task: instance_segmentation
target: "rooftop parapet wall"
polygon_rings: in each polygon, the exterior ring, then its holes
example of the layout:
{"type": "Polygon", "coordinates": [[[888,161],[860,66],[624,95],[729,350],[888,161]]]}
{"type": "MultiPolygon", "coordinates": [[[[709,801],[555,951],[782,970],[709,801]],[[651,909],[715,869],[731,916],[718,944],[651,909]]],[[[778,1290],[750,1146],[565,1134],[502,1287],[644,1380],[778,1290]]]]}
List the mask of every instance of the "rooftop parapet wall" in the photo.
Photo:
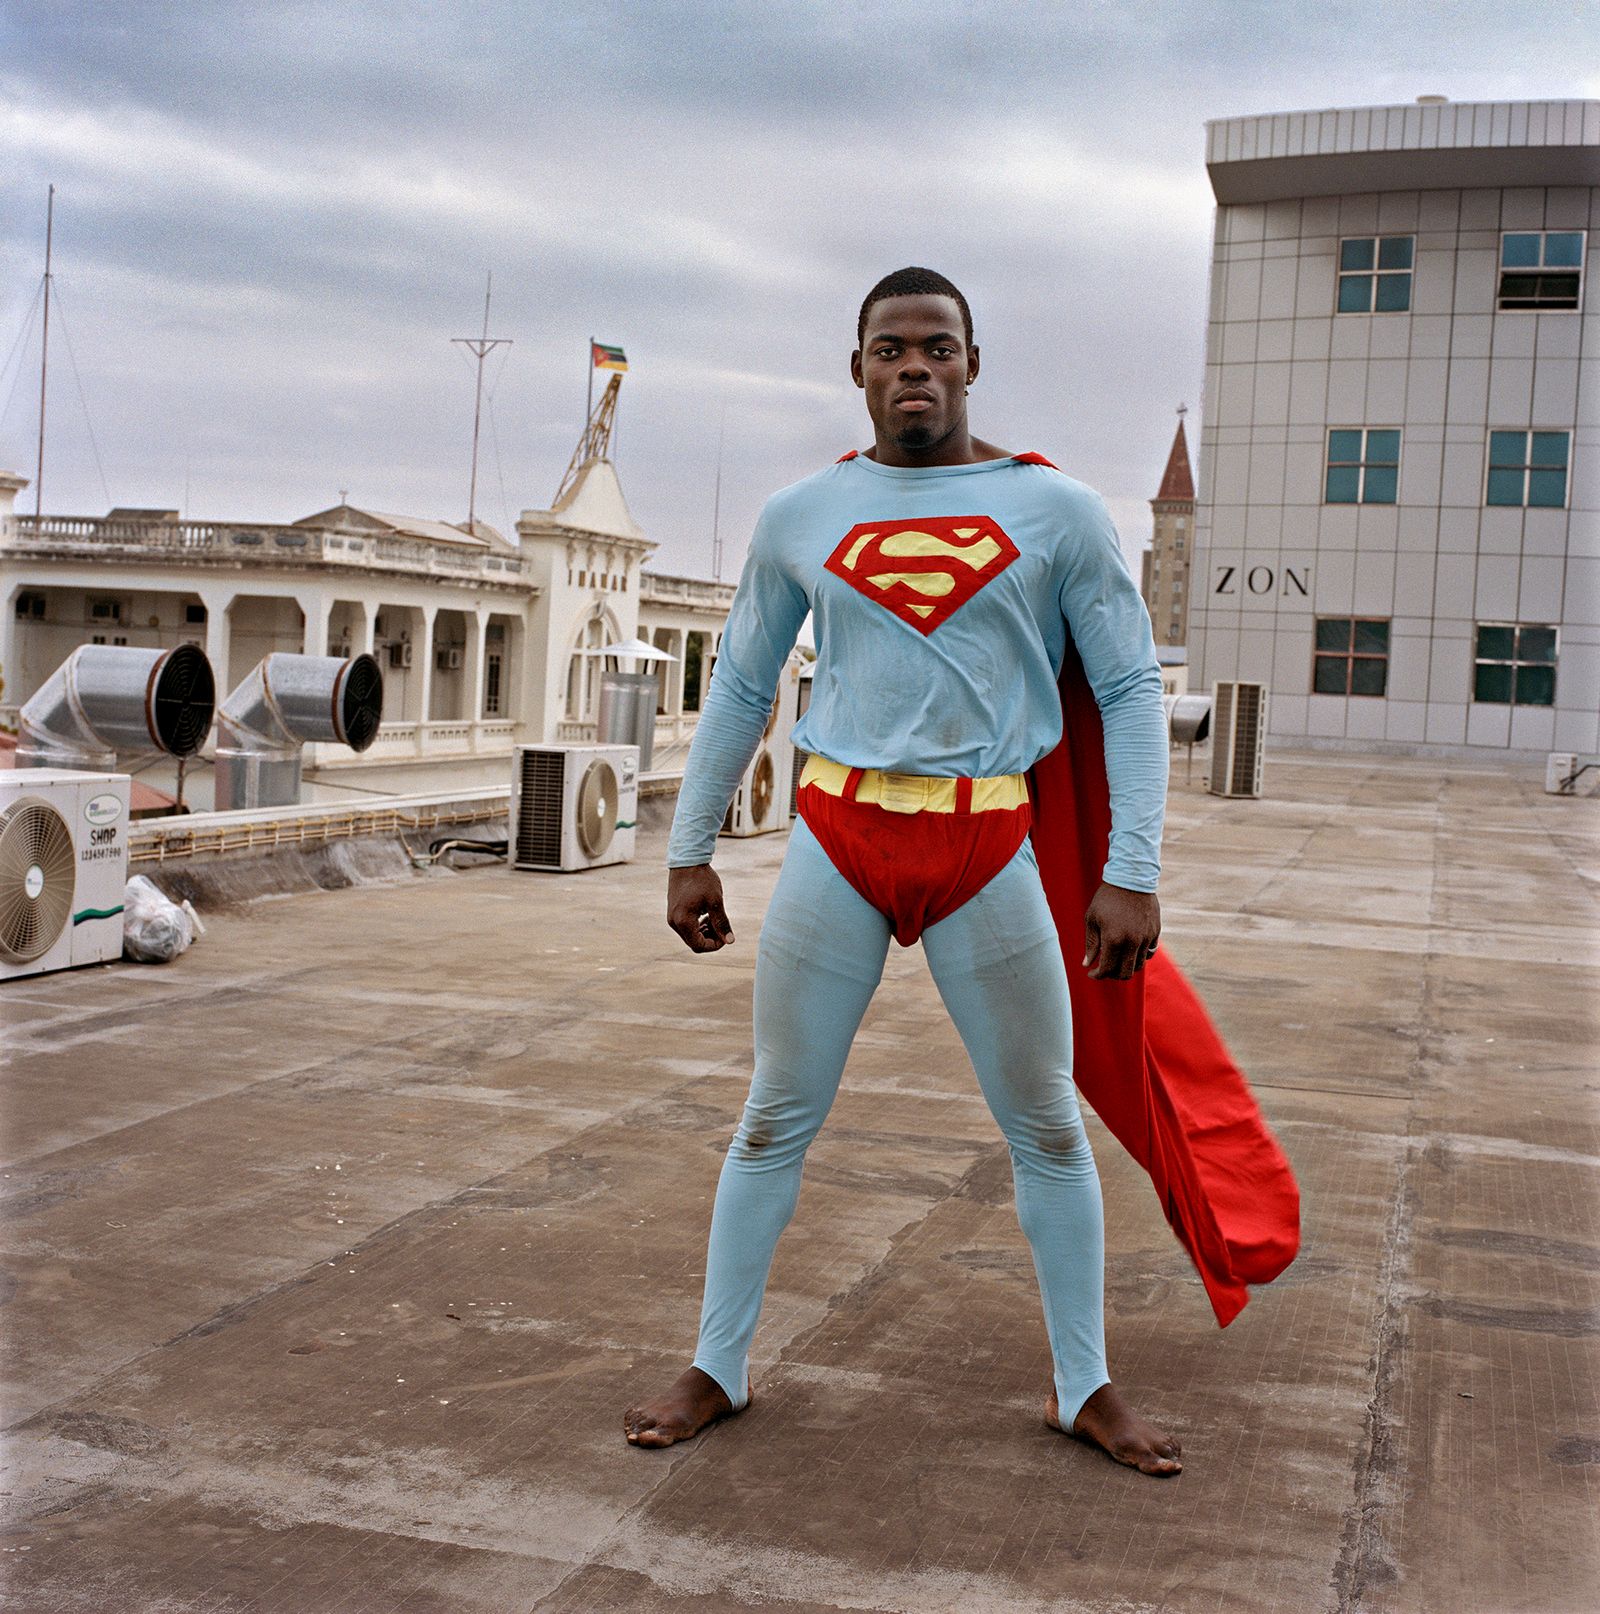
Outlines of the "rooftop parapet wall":
{"type": "Polygon", "coordinates": [[[640,571],[640,605],[658,604],[697,607],[725,612],[730,608],[735,592],[735,584],[640,571]]]}
{"type": "Polygon", "coordinates": [[[1225,205],[1306,196],[1418,189],[1600,184],[1600,100],[1418,104],[1280,113],[1212,121],[1207,124],[1206,162],[1217,201],[1225,205]]]}
{"type": "Polygon", "coordinates": [[[113,520],[93,517],[15,516],[0,541],[7,555],[38,559],[140,561],[188,566],[245,567],[322,567],[436,577],[477,579],[486,585],[526,589],[526,563],[521,557],[411,538],[365,535],[298,525],[113,520]]]}

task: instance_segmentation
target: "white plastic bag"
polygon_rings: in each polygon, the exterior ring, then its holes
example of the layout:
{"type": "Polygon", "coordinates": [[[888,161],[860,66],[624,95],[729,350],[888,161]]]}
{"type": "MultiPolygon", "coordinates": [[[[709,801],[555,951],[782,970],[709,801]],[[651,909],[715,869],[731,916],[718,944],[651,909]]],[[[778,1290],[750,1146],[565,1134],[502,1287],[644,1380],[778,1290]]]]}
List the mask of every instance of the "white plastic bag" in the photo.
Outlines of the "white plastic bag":
{"type": "Polygon", "coordinates": [[[134,876],[125,885],[123,954],[133,960],[153,963],[166,962],[180,955],[204,929],[192,905],[186,899],[181,905],[173,903],[145,876],[134,876]]]}

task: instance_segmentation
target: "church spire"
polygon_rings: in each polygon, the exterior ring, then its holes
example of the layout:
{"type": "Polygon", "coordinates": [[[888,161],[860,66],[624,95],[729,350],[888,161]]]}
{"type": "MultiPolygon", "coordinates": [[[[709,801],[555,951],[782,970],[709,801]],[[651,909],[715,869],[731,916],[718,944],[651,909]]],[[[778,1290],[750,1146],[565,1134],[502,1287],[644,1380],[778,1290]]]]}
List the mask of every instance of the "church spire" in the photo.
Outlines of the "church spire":
{"type": "Polygon", "coordinates": [[[1187,411],[1187,405],[1180,405],[1177,411],[1179,419],[1170,454],[1158,492],[1153,503],[1194,503],[1195,495],[1183,417],[1187,411]]]}

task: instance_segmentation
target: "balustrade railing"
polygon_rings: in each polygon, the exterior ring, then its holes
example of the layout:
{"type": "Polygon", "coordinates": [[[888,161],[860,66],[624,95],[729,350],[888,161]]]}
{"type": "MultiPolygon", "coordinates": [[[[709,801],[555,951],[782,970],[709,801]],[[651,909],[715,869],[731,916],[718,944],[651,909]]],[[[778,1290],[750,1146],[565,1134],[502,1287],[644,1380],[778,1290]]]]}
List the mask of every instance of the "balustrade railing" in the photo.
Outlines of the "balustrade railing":
{"type": "Polygon", "coordinates": [[[289,561],[361,566],[448,575],[499,573],[511,577],[523,575],[527,565],[522,557],[489,552],[463,541],[462,545],[401,536],[365,535],[322,528],[265,524],[114,520],[71,516],[16,516],[5,531],[3,548],[27,552],[62,551],[224,561],[233,564],[274,565],[289,561]]]}

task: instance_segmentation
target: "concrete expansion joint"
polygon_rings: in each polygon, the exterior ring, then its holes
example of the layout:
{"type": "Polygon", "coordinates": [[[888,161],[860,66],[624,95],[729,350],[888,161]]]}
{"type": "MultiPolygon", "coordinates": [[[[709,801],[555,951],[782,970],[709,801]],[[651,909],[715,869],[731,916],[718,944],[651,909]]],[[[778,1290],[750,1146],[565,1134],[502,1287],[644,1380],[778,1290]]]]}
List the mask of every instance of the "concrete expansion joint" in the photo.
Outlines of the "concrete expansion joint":
{"type": "MultiPolygon", "coordinates": [[[[1364,1420],[1363,1438],[1355,1455],[1353,1501],[1346,1513],[1332,1579],[1337,1614],[1355,1614],[1370,1593],[1397,1584],[1401,1575],[1385,1527],[1391,1508],[1403,1501],[1404,1469],[1397,1438],[1401,1426],[1396,1407],[1396,1391],[1409,1334],[1407,1307],[1415,1298],[1411,1262],[1420,1193],[1415,1175],[1428,1156],[1428,1140],[1417,1136],[1416,1100],[1430,1066],[1438,1069],[1435,956],[1427,952],[1422,957],[1415,1046],[1409,1071],[1406,1141],[1399,1160],[1386,1232],[1373,1351],[1368,1363],[1373,1385],[1364,1420]]],[[[1429,924],[1436,924],[1441,844],[1437,795],[1429,924]]]]}
{"type": "Polygon", "coordinates": [[[1409,1333],[1406,1312],[1411,1286],[1407,1277],[1418,1197],[1412,1174],[1423,1153],[1412,1136],[1401,1159],[1385,1239],[1385,1255],[1373,1351],[1368,1363],[1373,1385],[1364,1420],[1363,1437],[1355,1457],[1353,1501],[1346,1512],[1332,1579],[1337,1614],[1357,1614],[1370,1593],[1398,1584],[1400,1577],[1395,1554],[1384,1528],[1391,1510],[1403,1500],[1403,1470],[1397,1441],[1401,1425],[1396,1408],[1396,1391],[1409,1333]]]}

